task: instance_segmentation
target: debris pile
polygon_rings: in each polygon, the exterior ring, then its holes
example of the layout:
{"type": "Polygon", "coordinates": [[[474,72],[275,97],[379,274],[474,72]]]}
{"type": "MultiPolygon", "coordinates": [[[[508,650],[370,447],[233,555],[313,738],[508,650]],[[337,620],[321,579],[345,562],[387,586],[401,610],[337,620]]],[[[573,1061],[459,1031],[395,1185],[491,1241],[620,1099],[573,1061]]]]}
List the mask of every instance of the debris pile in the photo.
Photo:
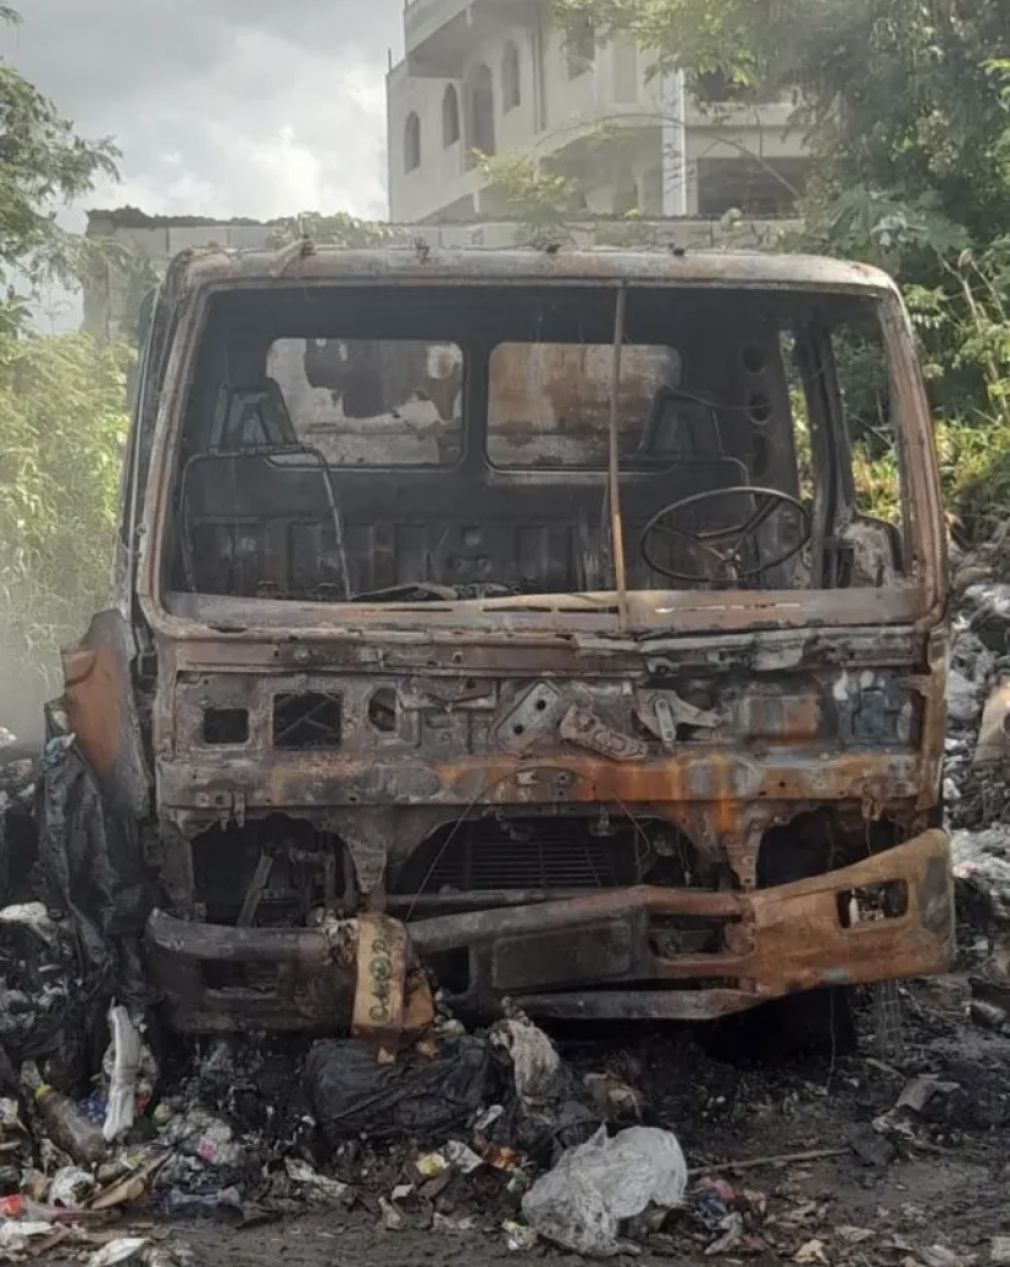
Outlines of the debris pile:
{"type": "MultiPolygon", "coordinates": [[[[701,1056],[686,1061],[673,1099],[633,1060],[581,1066],[520,1012],[472,1034],[444,1011],[435,987],[416,964],[407,964],[396,1035],[281,1041],[255,1035],[162,1044],[141,966],[139,934],[151,903],[131,828],[107,818],[89,772],[67,739],[57,739],[38,762],[20,755],[0,766],[0,1198],[0,1263],[60,1252],[94,1267],[125,1263],[172,1267],[194,1260],[176,1231],[207,1219],[240,1229],[315,1211],[336,1225],[363,1218],[377,1235],[490,1235],[505,1253],[522,1254],[544,1246],[600,1259],[648,1248],[666,1256],[773,1256],[800,1264],[864,1263],[879,1235],[872,1226],[830,1219],[830,1197],[804,1194],[805,1167],[840,1159],[875,1176],[900,1161],[960,1147],[966,1133],[1010,1128],[1010,1099],[999,1073],[951,1056],[939,1068],[878,1066],[887,1092],[869,1094],[863,1071],[849,1075],[833,1056],[827,1079],[848,1077],[862,1096],[845,1131],[738,1164],[723,1163],[706,1132],[740,1100],[756,1119],[774,1110],[785,1120],[817,1099],[809,1087],[740,1092],[706,1094],[701,1056]],[[739,1183],[737,1171],[772,1167],[777,1186],[739,1183]],[[689,1172],[684,1149],[707,1163],[689,1172]]],[[[1010,1037],[1010,585],[976,575],[960,594],[947,699],[950,719],[945,786],[962,919],[977,931],[976,966],[938,1033],[951,1033],[967,1009],[988,1042],[1010,1037]]],[[[971,1260],[895,1219],[884,1244],[888,1261],[935,1267],[966,1267],[971,1260]]],[[[359,945],[382,933],[379,916],[342,921],[359,945]]],[[[1005,1239],[995,1235],[988,1253],[998,1262],[1005,1239]]]]}

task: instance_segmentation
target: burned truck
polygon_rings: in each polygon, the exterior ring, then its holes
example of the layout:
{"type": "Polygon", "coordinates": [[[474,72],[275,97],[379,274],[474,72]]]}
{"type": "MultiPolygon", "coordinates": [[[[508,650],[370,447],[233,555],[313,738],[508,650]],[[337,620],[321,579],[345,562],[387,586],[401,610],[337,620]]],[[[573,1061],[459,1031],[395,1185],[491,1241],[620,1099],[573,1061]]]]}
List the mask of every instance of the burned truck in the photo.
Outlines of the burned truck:
{"type": "Polygon", "coordinates": [[[65,722],[92,771],[108,813],[130,824],[153,894],[145,914],[147,963],[177,1029],[329,1031],[347,1024],[367,949],[372,1023],[401,1024],[404,964],[417,963],[461,1016],[488,1014],[510,999],[534,1017],[712,1019],[797,992],[943,971],[953,955],[952,886],[938,803],[945,720],[945,529],[927,405],[909,322],[891,280],[865,266],[788,256],[656,252],[337,250],[304,245],[285,252],[191,252],[174,261],[150,311],[124,482],[117,603],[66,656],[65,722]],[[894,453],[901,492],[869,500],[867,473],[884,450],[894,453]]]}

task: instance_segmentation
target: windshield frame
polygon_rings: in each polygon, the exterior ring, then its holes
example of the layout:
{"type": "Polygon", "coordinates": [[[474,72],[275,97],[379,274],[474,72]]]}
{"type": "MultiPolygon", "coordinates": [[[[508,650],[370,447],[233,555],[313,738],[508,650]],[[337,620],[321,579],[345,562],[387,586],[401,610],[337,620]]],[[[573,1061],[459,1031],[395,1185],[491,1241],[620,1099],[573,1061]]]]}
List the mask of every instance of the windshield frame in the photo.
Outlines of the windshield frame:
{"type": "MultiPolygon", "coordinates": [[[[777,286],[776,290],[808,294],[843,292],[862,294],[878,303],[895,406],[896,433],[908,479],[904,499],[908,528],[908,584],[894,589],[795,590],[631,591],[629,595],[630,633],[677,629],[696,631],[737,627],[790,627],[807,624],[937,623],[942,614],[946,572],[940,493],[931,441],[929,413],[910,324],[897,292],[889,285],[826,286],[814,282],[777,286]]],[[[290,285],[289,279],[273,277],[244,281],[213,281],[190,292],[176,324],[164,381],[170,386],[160,400],[142,527],[144,546],[138,567],[137,588],[144,615],[153,627],[176,636],[195,636],[196,629],[212,627],[221,620],[220,603],[191,604],[184,615],[166,586],[163,566],[172,484],[181,438],[184,410],[195,368],[196,356],[212,296],[222,291],[290,285]]],[[[502,625],[559,636],[564,629],[618,630],[617,595],[609,590],[588,594],[549,594],[438,603],[283,603],[285,624],[299,628],[299,635],[331,638],[349,626],[459,626],[478,634],[502,625]]],[[[635,279],[631,286],[689,292],[702,289],[767,290],[767,281],[723,277],[717,282],[635,279]]],[[[443,276],[402,281],[403,285],[444,287],[502,285],[500,276],[482,279],[443,276]]],[[[227,606],[238,604],[246,614],[232,628],[257,629],[257,607],[270,599],[228,599],[227,606]]],[[[588,285],[618,289],[625,280],[558,278],[536,284],[572,288],[588,285]]],[[[342,279],[336,272],[309,285],[339,287],[342,279]]],[[[275,628],[274,615],[261,608],[264,629],[275,628]]],[[[389,278],[377,276],[372,284],[389,286],[389,278]]],[[[524,473],[531,481],[538,477],[536,469],[524,473]]],[[[355,276],[355,287],[370,283],[355,276]]]]}

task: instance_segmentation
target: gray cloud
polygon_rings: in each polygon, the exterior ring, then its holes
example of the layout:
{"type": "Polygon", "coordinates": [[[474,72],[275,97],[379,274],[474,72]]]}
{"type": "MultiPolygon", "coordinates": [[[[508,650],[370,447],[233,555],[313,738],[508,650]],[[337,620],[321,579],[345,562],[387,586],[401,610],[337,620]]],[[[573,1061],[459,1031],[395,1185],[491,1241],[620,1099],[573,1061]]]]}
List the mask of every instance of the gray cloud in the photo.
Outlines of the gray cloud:
{"type": "Polygon", "coordinates": [[[351,0],[233,0],[19,0],[24,24],[1,38],[0,52],[58,103],[86,136],[113,135],[122,151],[122,184],[97,187],[89,205],[132,203],[150,212],[269,217],[305,209],[346,210],[365,216],[385,215],[384,77],[387,46],[399,46],[401,0],[365,4],[351,0]]]}

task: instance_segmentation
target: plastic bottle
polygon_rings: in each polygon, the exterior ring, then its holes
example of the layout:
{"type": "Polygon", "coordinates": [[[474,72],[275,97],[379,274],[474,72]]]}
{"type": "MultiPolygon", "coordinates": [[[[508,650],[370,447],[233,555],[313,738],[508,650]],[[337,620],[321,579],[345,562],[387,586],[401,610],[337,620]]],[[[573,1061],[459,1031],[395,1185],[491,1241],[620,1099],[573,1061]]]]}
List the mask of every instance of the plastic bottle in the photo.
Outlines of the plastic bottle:
{"type": "Polygon", "coordinates": [[[108,1152],[101,1128],[91,1123],[70,1099],[42,1081],[37,1068],[29,1062],[22,1068],[22,1079],[33,1092],[37,1112],[51,1141],[80,1165],[94,1165],[103,1160],[108,1152]]]}

